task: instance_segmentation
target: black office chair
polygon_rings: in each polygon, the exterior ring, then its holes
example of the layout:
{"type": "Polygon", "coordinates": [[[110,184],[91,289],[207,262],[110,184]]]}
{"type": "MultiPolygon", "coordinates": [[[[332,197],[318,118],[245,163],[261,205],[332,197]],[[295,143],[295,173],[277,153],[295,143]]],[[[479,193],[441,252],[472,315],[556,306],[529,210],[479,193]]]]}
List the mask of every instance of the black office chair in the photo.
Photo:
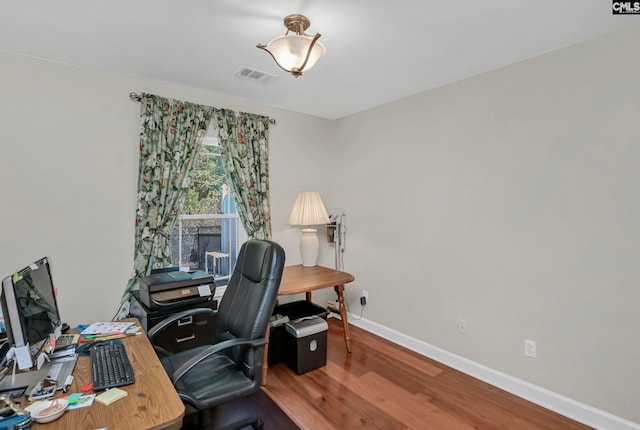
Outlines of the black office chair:
{"type": "MultiPolygon", "coordinates": [[[[215,316],[215,340],[212,345],[205,345],[174,353],[166,349],[166,343],[156,349],[163,365],[185,405],[187,415],[195,414],[197,420],[196,427],[201,428],[207,425],[215,414],[214,406],[257,392],[262,384],[262,373],[264,349],[268,341],[265,337],[276,300],[284,266],[285,254],[281,246],[271,241],[259,240],[249,240],[242,245],[231,277],[217,311],[202,308],[183,311],[164,320],[147,333],[153,345],[166,329],[175,326],[175,322],[193,315],[211,314],[215,316]]],[[[263,423],[259,417],[251,416],[224,428],[240,428],[251,425],[255,428],[261,428],[263,423]]]]}

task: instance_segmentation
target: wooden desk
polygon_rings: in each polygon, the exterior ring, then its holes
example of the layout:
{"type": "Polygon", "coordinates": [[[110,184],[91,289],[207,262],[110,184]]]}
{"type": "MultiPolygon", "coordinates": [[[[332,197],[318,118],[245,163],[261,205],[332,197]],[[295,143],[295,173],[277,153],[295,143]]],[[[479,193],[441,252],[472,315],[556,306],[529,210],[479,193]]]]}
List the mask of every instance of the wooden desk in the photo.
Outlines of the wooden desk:
{"type": "MultiPolygon", "coordinates": [[[[283,274],[278,293],[280,295],[290,295],[304,293],[307,301],[312,301],[312,291],[329,287],[333,287],[337,295],[339,306],[339,310],[342,320],[345,343],[347,352],[351,353],[351,339],[348,325],[346,304],[344,298],[344,284],[354,281],[355,277],[348,273],[320,266],[305,267],[301,265],[288,266],[284,267],[283,274]]],[[[266,384],[267,367],[268,357],[268,344],[265,349],[263,373],[263,383],[266,384]]],[[[267,330],[267,336],[269,336],[269,330],[267,330]]]]}
{"type": "MultiPolygon", "coordinates": [[[[181,429],[185,408],[161,364],[146,335],[130,336],[122,339],[135,373],[136,383],[118,388],[128,392],[128,396],[107,406],[94,401],[93,406],[72,410],[67,410],[61,418],[48,424],[32,424],[33,430],[65,430],[72,429],[85,430],[103,428],[118,430],[165,429],[181,429]]],[[[80,392],[80,388],[92,381],[90,363],[90,358],[80,356],[73,373],[74,380],[67,393],[80,392]]],[[[63,393],[59,392],[55,397],[62,397],[63,393]]]]}

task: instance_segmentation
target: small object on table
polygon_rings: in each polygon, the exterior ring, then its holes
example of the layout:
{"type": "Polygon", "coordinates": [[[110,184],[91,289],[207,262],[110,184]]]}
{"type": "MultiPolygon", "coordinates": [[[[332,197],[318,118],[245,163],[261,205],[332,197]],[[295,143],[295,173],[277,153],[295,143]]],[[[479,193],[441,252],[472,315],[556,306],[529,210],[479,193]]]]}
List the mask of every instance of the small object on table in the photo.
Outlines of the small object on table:
{"type": "Polygon", "coordinates": [[[84,392],[88,392],[93,390],[93,382],[90,382],[81,388],[81,391],[84,392]]]}
{"type": "Polygon", "coordinates": [[[107,322],[96,322],[91,324],[87,327],[82,330],[81,334],[86,336],[96,335],[100,335],[123,334],[127,330],[132,328],[136,324],[129,322],[115,322],[111,321],[107,322]]]}
{"type": "Polygon", "coordinates": [[[67,402],[68,400],[69,405],[74,405],[78,402],[79,398],[83,395],[80,393],[73,393],[67,397],[67,402]]]}
{"type": "Polygon", "coordinates": [[[129,394],[127,392],[118,388],[112,388],[95,397],[95,400],[100,403],[108,406],[114,402],[123,398],[129,394]]]}
{"type": "Polygon", "coordinates": [[[73,404],[69,404],[68,409],[77,409],[90,406],[92,405],[94,400],[96,396],[96,394],[87,394],[79,397],[76,403],[72,405],[73,404]]]}
{"type": "Polygon", "coordinates": [[[33,419],[39,423],[49,423],[61,417],[65,411],[68,405],[68,401],[65,399],[57,399],[55,400],[39,402],[31,407],[27,408],[30,412],[33,419]]]}

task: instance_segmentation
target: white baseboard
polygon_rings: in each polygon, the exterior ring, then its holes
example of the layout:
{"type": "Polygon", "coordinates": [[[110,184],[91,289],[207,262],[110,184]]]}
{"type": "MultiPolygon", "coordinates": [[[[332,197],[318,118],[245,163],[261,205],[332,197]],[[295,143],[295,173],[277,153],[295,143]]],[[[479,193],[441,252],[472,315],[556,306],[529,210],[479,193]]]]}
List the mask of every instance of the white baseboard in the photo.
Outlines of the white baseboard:
{"type": "MultiPolygon", "coordinates": [[[[418,353],[490,384],[555,412],[596,429],[607,430],[640,430],[640,424],[635,423],[535,385],[490,368],[470,360],[391,329],[353,314],[349,314],[349,322],[353,325],[368,331],[418,353]]],[[[339,318],[339,316],[333,313],[330,315],[339,318]]]]}

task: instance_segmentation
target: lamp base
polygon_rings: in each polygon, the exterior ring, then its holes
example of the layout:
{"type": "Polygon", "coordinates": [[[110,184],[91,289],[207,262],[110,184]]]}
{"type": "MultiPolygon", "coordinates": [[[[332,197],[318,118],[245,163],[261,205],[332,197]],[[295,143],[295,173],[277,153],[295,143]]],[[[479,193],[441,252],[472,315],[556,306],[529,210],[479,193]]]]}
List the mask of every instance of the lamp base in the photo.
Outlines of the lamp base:
{"type": "Polygon", "coordinates": [[[300,239],[299,247],[302,260],[302,265],[305,267],[312,267],[316,265],[319,249],[319,240],[317,234],[317,230],[313,228],[302,229],[302,235],[300,239]]]}

